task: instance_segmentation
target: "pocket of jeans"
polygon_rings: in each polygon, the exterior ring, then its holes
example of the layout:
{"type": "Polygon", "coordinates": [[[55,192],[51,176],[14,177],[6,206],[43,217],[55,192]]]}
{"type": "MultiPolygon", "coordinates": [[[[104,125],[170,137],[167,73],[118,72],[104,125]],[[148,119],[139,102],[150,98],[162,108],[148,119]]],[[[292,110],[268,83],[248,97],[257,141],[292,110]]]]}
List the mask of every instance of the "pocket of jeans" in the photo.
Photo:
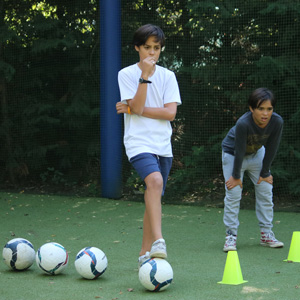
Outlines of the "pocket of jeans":
{"type": "Polygon", "coordinates": [[[230,154],[223,152],[222,153],[222,163],[223,165],[227,165],[230,160],[229,154],[230,156],[230,154]]]}

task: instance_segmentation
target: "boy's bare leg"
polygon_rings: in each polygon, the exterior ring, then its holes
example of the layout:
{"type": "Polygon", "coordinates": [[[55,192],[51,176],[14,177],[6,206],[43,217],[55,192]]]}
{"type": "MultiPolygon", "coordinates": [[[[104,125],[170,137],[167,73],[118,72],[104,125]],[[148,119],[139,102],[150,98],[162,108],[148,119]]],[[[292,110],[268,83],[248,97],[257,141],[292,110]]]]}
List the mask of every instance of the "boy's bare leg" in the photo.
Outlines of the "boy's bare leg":
{"type": "Polygon", "coordinates": [[[152,239],[152,234],[149,220],[148,215],[146,210],[145,210],[143,222],[143,234],[142,245],[141,250],[139,256],[140,256],[144,255],[147,251],[149,252],[151,248],[153,237],[152,239]]]}
{"type": "Polygon", "coordinates": [[[158,239],[162,238],[161,218],[162,216],[161,201],[161,197],[163,185],[163,180],[160,172],[155,172],[149,175],[145,178],[145,182],[147,187],[144,197],[145,199],[145,209],[144,220],[143,235],[142,248],[140,254],[141,255],[145,254],[145,252],[150,250],[152,243],[158,239]]]}

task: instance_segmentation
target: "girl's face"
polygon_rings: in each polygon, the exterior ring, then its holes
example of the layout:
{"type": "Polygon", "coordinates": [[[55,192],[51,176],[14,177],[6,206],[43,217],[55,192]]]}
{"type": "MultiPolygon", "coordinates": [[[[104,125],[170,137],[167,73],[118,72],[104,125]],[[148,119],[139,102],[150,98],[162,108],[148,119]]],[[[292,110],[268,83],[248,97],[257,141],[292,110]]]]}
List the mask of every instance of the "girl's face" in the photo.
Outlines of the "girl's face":
{"type": "Polygon", "coordinates": [[[266,100],[268,101],[264,101],[258,108],[252,109],[250,106],[250,111],[252,112],[252,116],[254,121],[258,126],[262,128],[266,127],[270,120],[273,112],[273,107],[270,100],[266,100]]]}
{"type": "Polygon", "coordinates": [[[161,51],[161,46],[160,42],[157,42],[155,36],[150,36],[147,40],[144,45],[139,46],[135,46],[136,51],[139,52],[140,60],[141,63],[145,58],[150,57],[154,59],[156,63],[158,61],[161,51]]]}

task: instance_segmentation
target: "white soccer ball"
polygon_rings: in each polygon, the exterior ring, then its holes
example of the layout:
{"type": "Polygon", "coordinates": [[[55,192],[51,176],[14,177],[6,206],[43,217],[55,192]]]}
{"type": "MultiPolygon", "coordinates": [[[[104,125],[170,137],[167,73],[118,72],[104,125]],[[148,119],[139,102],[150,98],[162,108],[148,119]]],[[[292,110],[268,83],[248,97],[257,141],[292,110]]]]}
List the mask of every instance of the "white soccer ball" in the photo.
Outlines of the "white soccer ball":
{"type": "Polygon", "coordinates": [[[21,238],[16,238],[11,240],[4,246],[2,256],[3,254],[3,259],[6,265],[12,269],[15,270],[24,270],[28,268],[33,264],[35,256],[35,251],[33,245],[28,240],[21,238]]]}
{"type": "Polygon", "coordinates": [[[39,268],[46,273],[50,275],[55,275],[60,273],[67,267],[68,261],[68,254],[66,250],[63,246],[59,244],[54,242],[50,242],[43,245],[39,248],[36,254],[36,262],[39,268]]]}
{"type": "Polygon", "coordinates": [[[75,263],[75,267],[77,271],[83,278],[90,279],[95,279],[102,275],[106,270],[107,269],[108,261],[106,256],[104,252],[98,248],[94,247],[86,247],[79,251],[76,256],[75,263]]]}
{"type": "Polygon", "coordinates": [[[173,279],[173,270],[171,266],[165,259],[157,258],[152,258],[145,261],[139,270],[139,280],[143,286],[147,289],[151,291],[162,291],[166,289],[171,283],[173,279]]]}

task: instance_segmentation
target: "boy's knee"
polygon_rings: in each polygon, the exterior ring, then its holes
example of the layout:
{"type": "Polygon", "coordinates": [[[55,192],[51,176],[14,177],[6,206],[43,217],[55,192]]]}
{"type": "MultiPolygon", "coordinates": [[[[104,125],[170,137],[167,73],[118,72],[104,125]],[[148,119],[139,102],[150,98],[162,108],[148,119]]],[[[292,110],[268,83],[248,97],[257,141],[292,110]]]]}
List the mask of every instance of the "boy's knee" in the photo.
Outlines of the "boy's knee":
{"type": "Polygon", "coordinates": [[[147,189],[162,189],[163,187],[163,179],[160,173],[158,172],[156,172],[151,174],[146,178],[145,182],[146,180],[147,189]]]}

